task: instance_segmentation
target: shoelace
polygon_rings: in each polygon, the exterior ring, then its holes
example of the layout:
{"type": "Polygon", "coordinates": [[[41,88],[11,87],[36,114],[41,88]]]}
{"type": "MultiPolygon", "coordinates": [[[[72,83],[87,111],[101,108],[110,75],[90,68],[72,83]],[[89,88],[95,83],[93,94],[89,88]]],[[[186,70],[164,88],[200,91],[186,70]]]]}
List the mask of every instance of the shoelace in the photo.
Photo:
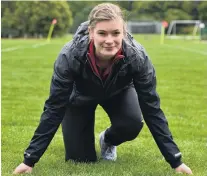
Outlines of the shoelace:
{"type": "Polygon", "coordinates": [[[112,156],[114,152],[115,148],[115,146],[108,146],[107,151],[106,149],[106,153],[110,154],[112,156]]]}

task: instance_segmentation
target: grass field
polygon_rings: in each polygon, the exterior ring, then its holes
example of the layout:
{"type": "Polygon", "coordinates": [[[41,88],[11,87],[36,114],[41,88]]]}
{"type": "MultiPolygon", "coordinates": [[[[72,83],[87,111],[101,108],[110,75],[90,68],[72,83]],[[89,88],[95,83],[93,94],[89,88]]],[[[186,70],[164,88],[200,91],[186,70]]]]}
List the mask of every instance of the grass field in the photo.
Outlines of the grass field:
{"type": "MultiPolygon", "coordinates": [[[[207,70],[207,44],[196,41],[172,40],[167,40],[164,45],[159,45],[159,37],[155,36],[134,36],[138,41],[144,45],[156,69],[158,81],[157,89],[161,99],[161,106],[168,120],[171,131],[183,155],[183,161],[190,166],[196,176],[207,176],[207,70]]],[[[54,60],[62,47],[71,37],[56,39],[47,44],[44,40],[2,40],[2,128],[2,176],[12,175],[13,169],[23,160],[23,152],[28,145],[38,124],[44,103],[48,96],[54,60]]],[[[48,149],[33,170],[33,175],[44,176],[70,176],[159,176],[172,176],[176,174],[164,160],[155,143],[146,125],[136,140],[125,143],[118,147],[118,160],[114,162],[101,161],[95,164],[75,164],[72,162],[64,162],[64,147],[62,137],[61,129],[59,129],[48,149]]],[[[96,139],[96,148],[99,157],[100,150],[98,143],[98,136],[100,132],[110,125],[109,120],[105,112],[98,106],[96,113],[95,131],[96,139]]]]}

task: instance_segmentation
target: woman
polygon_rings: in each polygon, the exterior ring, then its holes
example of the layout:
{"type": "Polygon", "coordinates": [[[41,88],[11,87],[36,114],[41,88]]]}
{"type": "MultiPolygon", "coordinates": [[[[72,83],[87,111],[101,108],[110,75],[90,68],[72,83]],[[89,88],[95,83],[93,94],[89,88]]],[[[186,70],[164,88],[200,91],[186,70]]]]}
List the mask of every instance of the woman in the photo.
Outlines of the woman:
{"type": "Polygon", "coordinates": [[[107,3],[96,5],[89,15],[89,21],[82,24],[78,29],[72,41],[65,45],[59,55],[55,63],[51,84],[50,95],[48,99],[45,103],[44,109],[39,126],[36,130],[29,146],[24,153],[24,162],[18,166],[14,172],[15,174],[31,172],[33,168],[45,151],[56,132],[61,122],[66,152],[66,160],[72,160],[82,162],[95,162],[97,159],[94,144],[94,118],[95,110],[98,104],[102,106],[109,116],[111,122],[111,126],[100,134],[101,157],[106,160],[116,160],[117,156],[116,146],[120,145],[121,143],[135,139],[143,127],[143,122],[142,115],[166,161],[178,172],[192,174],[191,169],[181,162],[181,154],[171,135],[166,119],[160,107],[160,101],[156,89],[156,80],[155,71],[143,47],[134,40],[126,31],[122,13],[119,7],[113,4],[107,3]]]}

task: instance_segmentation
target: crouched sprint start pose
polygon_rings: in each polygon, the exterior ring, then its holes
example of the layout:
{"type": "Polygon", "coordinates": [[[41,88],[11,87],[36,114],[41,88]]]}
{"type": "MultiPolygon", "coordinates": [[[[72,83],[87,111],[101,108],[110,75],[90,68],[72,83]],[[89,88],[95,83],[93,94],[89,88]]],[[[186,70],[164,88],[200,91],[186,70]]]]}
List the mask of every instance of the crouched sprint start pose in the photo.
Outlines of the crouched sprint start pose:
{"type": "Polygon", "coordinates": [[[116,160],[117,156],[116,147],[124,142],[135,139],[140,132],[143,126],[142,114],[162,154],[170,165],[178,172],[192,174],[191,169],[181,162],[181,153],[173,140],[167,121],[160,107],[160,102],[159,97],[156,91],[156,77],[154,68],[150,60],[143,47],[137,42],[133,38],[126,30],[121,10],[118,6],[110,3],[96,5],[89,15],[89,21],[82,23],[75,34],[72,41],[66,44],[61,51],[54,65],[54,71],[51,82],[50,95],[45,104],[39,125],[36,130],[29,146],[24,153],[24,161],[15,169],[14,174],[31,172],[33,168],[45,151],[55,134],[61,122],[66,153],[66,160],[72,160],[80,162],[95,162],[97,159],[95,148],[94,130],[95,110],[98,104],[102,106],[110,118],[111,126],[100,134],[101,158],[108,160],[116,160]]]}

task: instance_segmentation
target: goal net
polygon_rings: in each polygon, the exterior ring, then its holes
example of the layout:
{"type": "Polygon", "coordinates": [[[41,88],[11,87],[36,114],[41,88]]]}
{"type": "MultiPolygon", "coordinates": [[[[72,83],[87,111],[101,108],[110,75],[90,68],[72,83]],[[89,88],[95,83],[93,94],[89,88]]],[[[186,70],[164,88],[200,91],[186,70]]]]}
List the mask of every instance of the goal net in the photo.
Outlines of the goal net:
{"type": "Polygon", "coordinates": [[[201,40],[207,40],[207,21],[205,21],[200,24],[201,31],[200,32],[201,40]]]}
{"type": "Polygon", "coordinates": [[[199,20],[175,20],[171,22],[168,28],[167,35],[166,37],[172,39],[200,39],[200,25],[201,21],[199,20]]]}

